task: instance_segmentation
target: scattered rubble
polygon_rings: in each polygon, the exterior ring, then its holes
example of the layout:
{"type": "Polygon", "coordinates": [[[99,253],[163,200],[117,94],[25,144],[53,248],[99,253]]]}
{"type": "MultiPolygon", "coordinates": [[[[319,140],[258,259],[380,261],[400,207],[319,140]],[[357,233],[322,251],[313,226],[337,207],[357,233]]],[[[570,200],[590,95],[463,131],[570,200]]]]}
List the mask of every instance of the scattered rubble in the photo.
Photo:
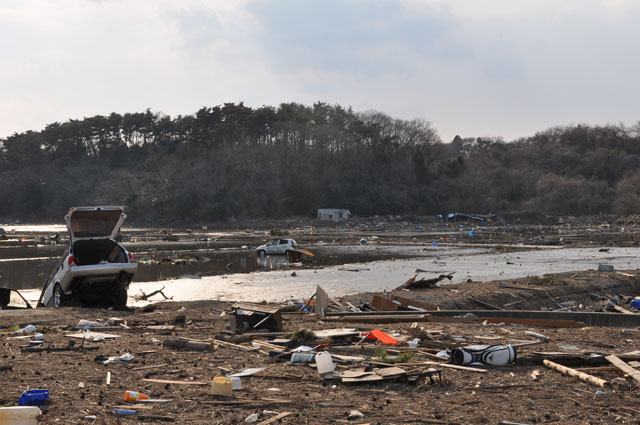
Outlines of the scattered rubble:
{"type": "MultiPolygon", "coordinates": [[[[410,291],[411,297],[394,294],[373,294],[337,299],[320,288],[306,300],[290,305],[215,302],[159,303],[152,309],[131,309],[114,318],[108,309],[59,308],[31,323],[20,322],[29,318],[29,309],[0,316],[2,354],[0,376],[15,385],[0,387],[0,399],[6,407],[16,406],[24,390],[45,389],[50,395],[39,408],[42,423],[95,421],[106,424],[137,423],[141,421],[192,423],[400,423],[464,424],[471,423],[636,423],[637,386],[640,382],[640,352],[636,351],[636,326],[600,325],[561,327],[558,319],[536,319],[530,310],[520,310],[524,316],[511,325],[506,317],[483,317],[509,310],[482,310],[484,314],[464,317],[438,315],[443,292],[463,305],[468,296],[502,307],[502,303],[487,297],[494,291],[523,295],[533,293],[539,296],[521,304],[549,303],[549,314],[585,314],[591,317],[640,318],[635,309],[612,313],[603,310],[608,302],[627,305],[633,298],[623,293],[609,294],[611,286],[595,291],[590,284],[581,288],[592,303],[579,299],[567,304],[566,294],[553,289],[545,280],[484,283],[484,296],[465,293],[470,284],[410,291]],[[44,346],[30,346],[41,333],[44,346]],[[335,318],[351,318],[349,328],[335,318]],[[547,291],[561,306],[550,300],[547,291]]],[[[590,275],[604,272],[582,272],[569,279],[577,299],[577,285],[592,281],[590,275]]],[[[635,289],[635,271],[617,277],[635,289]]]]}

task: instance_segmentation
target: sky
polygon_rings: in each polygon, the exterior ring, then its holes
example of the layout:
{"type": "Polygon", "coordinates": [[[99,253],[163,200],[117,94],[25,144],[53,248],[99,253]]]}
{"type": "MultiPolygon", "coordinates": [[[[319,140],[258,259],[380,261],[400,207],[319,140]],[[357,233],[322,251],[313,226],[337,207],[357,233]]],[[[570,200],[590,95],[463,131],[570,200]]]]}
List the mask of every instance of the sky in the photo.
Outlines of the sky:
{"type": "Polygon", "coordinates": [[[634,124],[640,120],[640,1],[632,0],[125,0],[0,0],[0,139],[17,132],[42,130],[47,124],[114,112],[140,112],[148,109],[173,116],[192,114],[202,107],[241,101],[252,107],[292,102],[310,105],[318,101],[352,107],[356,111],[381,111],[396,118],[428,120],[446,143],[454,137],[501,137],[508,142],[559,125],[634,124]]]}

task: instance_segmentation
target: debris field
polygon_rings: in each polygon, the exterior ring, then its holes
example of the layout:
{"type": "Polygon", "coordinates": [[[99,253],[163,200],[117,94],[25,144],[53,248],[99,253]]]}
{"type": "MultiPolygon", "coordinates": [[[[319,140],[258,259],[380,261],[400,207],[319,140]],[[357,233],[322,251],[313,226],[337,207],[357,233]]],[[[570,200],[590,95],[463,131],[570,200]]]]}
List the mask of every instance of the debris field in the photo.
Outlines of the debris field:
{"type": "Polygon", "coordinates": [[[589,271],[504,282],[422,285],[422,289],[411,289],[409,284],[389,294],[362,294],[335,300],[320,288],[306,300],[279,305],[217,302],[161,302],[123,311],[72,307],[1,311],[0,406],[16,406],[24,390],[48,389],[50,396],[41,407],[40,423],[128,424],[159,422],[223,424],[314,424],[337,423],[364,424],[639,424],[640,354],[636,321],[640,316],[628,304],[639,291],[640,270],[617,272],[589,271]],[[457,364],[451,354],[474,346],[508,348],[516,354],[497,365],[488,360],[457,364]],[[577,320],[557,319],[555,315],[581,313],[589,320],[608,319],[608,326],[589,325],[577,320]],[[549,318],[527,319],[527,310],[549,313],[549,318]],[[439,315],[436,310],[458,310],[461,314],[439,315]],[[506,317],[511,310],[521,310],[521,316],[506,317]]]}

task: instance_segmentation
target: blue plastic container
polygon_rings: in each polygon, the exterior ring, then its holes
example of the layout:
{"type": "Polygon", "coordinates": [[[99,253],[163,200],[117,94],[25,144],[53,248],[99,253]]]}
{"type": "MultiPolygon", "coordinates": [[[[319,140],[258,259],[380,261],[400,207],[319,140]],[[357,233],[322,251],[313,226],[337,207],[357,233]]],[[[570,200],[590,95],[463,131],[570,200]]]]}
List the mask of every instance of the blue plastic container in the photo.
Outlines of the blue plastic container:
{"type": "Polygon", "coordinates": [[[315,357],[315,353],[314,353],[297,352],[292,354],[291,358],[291,362],[294,363],[310,362],[314,361],[315,357]]]}
{"type": "Polygon", "coordinates": [[[23,392],[20,398],[19,403],[20,406],[42,406],[46,401],[50,395],[49,391],[45,389],[36,389],[34,390],[27,390],[23,392]]]}

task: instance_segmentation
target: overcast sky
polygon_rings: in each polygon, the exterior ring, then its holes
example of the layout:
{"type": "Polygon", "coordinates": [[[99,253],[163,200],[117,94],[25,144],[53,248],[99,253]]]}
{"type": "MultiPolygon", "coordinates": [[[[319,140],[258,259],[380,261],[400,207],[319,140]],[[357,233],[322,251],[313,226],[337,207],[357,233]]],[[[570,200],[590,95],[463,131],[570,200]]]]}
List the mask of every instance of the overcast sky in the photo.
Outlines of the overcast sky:
{"type": "Polygon", "coordinates": [[[640,0],[151,0],[0,0],[0,139],[18,131],[40,130],[48,123],[101,114],[150,111],[172,115],[191,114],[201,107],[242,101],[250,107],[296,102],[312,105],[316,100],[353,107],[355,111],[378,110],[399,118],[421,118],[431,122],[445,142],[458,134],[464,137],[503,136],[507,141],[558,125],[624,123],[631,125],[640,120],[640,0]]]}

